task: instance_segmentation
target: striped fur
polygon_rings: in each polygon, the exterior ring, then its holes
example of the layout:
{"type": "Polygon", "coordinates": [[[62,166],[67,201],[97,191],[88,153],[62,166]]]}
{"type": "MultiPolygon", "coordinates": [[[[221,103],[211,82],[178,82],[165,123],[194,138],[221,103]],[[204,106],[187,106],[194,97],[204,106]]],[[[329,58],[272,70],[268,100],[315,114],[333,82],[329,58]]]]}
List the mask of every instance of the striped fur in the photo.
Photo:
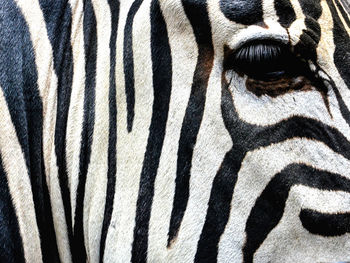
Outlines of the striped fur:
{"type": "MultiPolygon", "coordinates": [[[[2,0],[0,6],[0,262],[327,262],[350,261],[350,27],[349,2],[344,0],[165,0],[2,0]],[[308,79],[302,88],[274,95],[262,95],[249,88],[251,78],[224,66],[231,53],[248,43],[268,40],[286,44],[308,65],[308,72],[299,72],[308,79]]],[[[262,89],[269,88],[270,82],[261,84],[262,89]]]]}

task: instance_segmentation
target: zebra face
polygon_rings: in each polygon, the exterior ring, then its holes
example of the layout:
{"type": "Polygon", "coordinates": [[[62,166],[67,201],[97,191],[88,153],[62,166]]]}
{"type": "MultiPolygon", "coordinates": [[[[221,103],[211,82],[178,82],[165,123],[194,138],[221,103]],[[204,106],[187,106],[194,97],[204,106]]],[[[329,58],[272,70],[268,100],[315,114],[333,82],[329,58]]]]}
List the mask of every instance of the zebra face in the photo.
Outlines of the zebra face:
{"type": "MultiPolygon", "coordinates": [[[[168,181],[168,187],[174,187],[174,197],[167,242],[171,259],[192,261],[192,256],[199,262],[218,258],[225,262],[253,261],[286,261],[292,252],[295,260],[310,261],[317,253],[323,261],[334,261],[334,253],[344,253],[343,247],[348,245],[348,227],[341,228],[336,217],[348,216],[349,166],[349,94],[349,26],[341,16],[340,3],[330,1],[248,1],[210,0],[206,1],[184,0],[180,1],[160,1],[160,7],[167,27],[173,67],[171,100],[177,101],[169,110],[169,120],[178,123],[166,127],[179,144],[175,147],[178,159],[170,159],[174,166],[168,164],[167,171],[176,174],[174,186],[168,181]],[[337,186],[320,178],[326,177],[342,183],[337,186]],[[186,248],[186,242],[197,244],[196,248],[186,248]],[[339,199],[332,205],[335,195],[339,199]]],[[[171,151],[164,143],[169,155],[171,151]]]]}
{"type": "Polygon", "coordinates": [[[349,2],[344,0],[82,0],[55,1],[0,0],[0,262],[137,262],[329,262],[350,261],[350,33],[349,2]]]}

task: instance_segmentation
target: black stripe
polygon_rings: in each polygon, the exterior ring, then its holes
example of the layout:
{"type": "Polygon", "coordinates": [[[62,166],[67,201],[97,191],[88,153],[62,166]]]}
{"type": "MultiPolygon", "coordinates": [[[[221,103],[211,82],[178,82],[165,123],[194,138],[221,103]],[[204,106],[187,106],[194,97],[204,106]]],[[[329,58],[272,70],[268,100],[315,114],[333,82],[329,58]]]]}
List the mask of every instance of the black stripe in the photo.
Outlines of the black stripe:
{"type": "Polygon", "coordinates": [[[337,6],[341,13],[341,15],[345,21],[348,27],[350,27],[350,21],[349,16],[344,9],[342,5],[339,1],[340,0],[335,0],[337,6]]]}
{"type": "Polygon", "coordinates": [[[278,22],[284,27],[287,28],[289,28],[292,23],[296,20],[296,15],[290,0],[280,0],[278,1],[274,1],[274,3],[277,15],[279,18],[278,22]]]}
{"type": "Polygon", "coordinates": [[[105,244],[113,210],[113,206],[115,190],[116,176],[116,128],[117,130],[116,123],[117,114],[116,99],[116,81],[115,76],[116,54],[116,43],[117,33],[119,18],[119,0],[108,0],[109,5],[111,13],[111,34],[109,47],[110,49],[110,74],[109,97],[109,132],[108,155],[108,172],[107,177],[108,177],[105,208],[103,224],[101,236],[100,251],[100,263],[102,263],[104,254],[105,244]]]}
{"type": "Polygon", "coordinates": [[[294,49],[296,54],[301,55],[304,59],[309,60],[309,59],[315,63],[317,62],[317,47],[320,39],[321,33],[319,24],[315,23],[315,21],[308,18],[305,19],[305,24],[308,29],[304,30],[300,37],[300,38],[299,42],[295,45],[294,49]],[[316,27],[317,24],[318,29],[317,33],[308,27],[312,22],[316,27]]]}
{"type": "Polygon", "coordinates": [[[260,147],[265,147],[272,144],[277,143],[293,138],[306,138],[321,141],[334,151],[342,155],[346,158],[350,160],[350,144],[346,137],[336,129],[313,119],[296,116],[282,121],[275,125],[264,127],[248,124],[240,120],[233,103],[232,96],[228,89],[228,84],[223,83],[222,102],[222,114],[226,128],[229,132],[232,139],[233,145],[232,149],[227,153],[223,162],[214,180],[210,197],[206,219],[198,245],[196,259],[197,262],[216,262],[218,245],[221,236],[227,223],[229,216],[232,197],[234,190],[237,175],[244,157],[248,151],[251,151],[260,147]]]}
{"type": "MultiPolygon", "coordinates": [[[[250,0],[249,3],[245,0],[220,0],[220,8],[223,13],[229,20],[246,25],[250,25],[254,24],[263,23],[263,8],[261,0],[250,0]]],[[[197,1],[195,0],[189,0],[192,1],[197,1]]]]}
{"type": "Polygon", "coordinates": [[[151,15],[151,50],[152,60],[153,82],[154,96],[152,116],[149,132],[148,141],[141,174],[136,213],[136,221],[134,231],[134,239],[132,249],[132,262],[146,262],[148,243],[148,234],[150,215],[154,192],[154,184],[157,173],[159,162],[164,140],[168,115],[172,83],[172,66],[171,53],[167,30],[165,22],[159,6],[158,0],[152,0],[150,13],[151,15]]]}
{"type": "MultiPolygon", "coordinates": [[[[252,262],[254,254],[272,230],[279,222],[283,215],[285,206],[290,190],[293,185],[299,184],[323,190],[334,191],[343,191],[350,192],[350,180],[340,175],[315,169],[315,168],[299,164],[293,164],[288,166],[271,180],[257,200],[249,215],[246,225],[246,242],[243,249],[244,262],[252,262]]],[[[303,218],[308,227],[315,230],[315,228],[319,229],[321,225],[317,226],[312,224],[318,222],[310,222],[311,217],[303,217],[303,218]]],[[[328,220],[332,217],[324,218],[322,219],[328,221],[323,221],[323,226],[332,222],[328,220]]],[[[307,216],[306,214],[302,212],[302,216],[307,216]]]]}
{"type": "Polygon", "coordinates": [[[11,116],[24,156],[29,173],[36,217],[40,237],[43,260],[52,262],[58,259],[55,235],[52,222],[52,217],[50,205],[50,199],[47,190],[43,157],[42,142],[43,108],[37,84],[37,72],[33,47],[29,30],[24,18],[14,2],[9,0],[5,0],[1,2],[0,11],[1,15],[0,26],[0,84],[3,90],[9,109],[11,116]]]}
{"type": "MultiPolygon", "coordinates": [[[[7,178],[6,174],[3,167],[2,159],[0,155],[0,223],[1,221],[0,230],[0,262],[17,263],[25,262],[24,255],[23,246],[16,214],[12,201],[11,196],[8,185],[7,178]]],[[[1,6],[0,11],[1,13],[1,6]]]]}
{"type": "Polygon", "coordinates": [[[305,23],[306,29],[304,29],[302,35],[300,36],[300,40],[298,44],[294,47],[295,53],[301,55],[305,59],[311,59],[315,64],[317,60],[317,51],[316,51],[321,35],[321,29],[319,24],[317,21],[320,17],[322,13],[322,8],[319,0],[299,0],[301,6],[304,14],[306,18],[305,19],[305,23]]]}
{"type": "MultiPolygon", "coordinates": [[[[44,230],[43,228],[42,234],[38,233],[41,235],[41,245],[43,256],[43,262],[49,262],[51,263],[56,262],[60,262],[60,259],[57,245],[55,229],[54,228],[53,220],[51,203],[50,201],[50,197],[47,184],[43,184],[43,194],[45,209],[46,224],[44,230]]],[[[44,170],[44,166],[42,169],[44,170]]]]}
{"type": "Polygon", "coordinates": [[[336,96],[339,106],[340,111],[344,119],[350,127],[350,112],[345,103],[342,97],[341,96],[339,91],[334,82],[331,79],[330,83],[333,88],[333,90],[336,96]]]}
{"type": "Polygon", "coordinates": [[[320,1],[321,0],[299,0],[299,2],[303,11],[304,15],[307,16],[314,18],[316,20],[321,16],[322,12],[322,7],[320,1]]]}
{"type": "Polygon", "coordinates": [[[349,35],[345,29],[339,17],[335,7],[332,0],[327,0],[327,2],[331,11],[333,19],[333,35],[335,47],[334,58],[334,62],[338,70],[346,85],[350,88],[350,54],[349,50],[350,44],[350,39],[349,35]]]}
{"type": "Polygon", "coordinates": [[[72,15],[70,6],[67,0],[61,1],[52,1],[40,0],[39,2],[43,13],[46,24],[49,39],[52,46],[54,62],[54,69],[57,76],[57,109],[55,133],[55,149],[57,161],[59,182],[65,215],[66,222],[69,241],[71,246],[73,237],[72,228],[71,203],[68,181],[66,158],[66,137],[68,113],[70,102],[73,73],[73,60],[71,42],[71,25],[72,15]]]}
{"type": "Polygon", "coordinates": [[[168,235],[168,248],[176,237],[182,221],[187,205],[189,197],[189,190],[190,172],[192,164],[193,149],[196,143],[199,130],[202,121],[206,98],[206,93],[210,74],[213,64],[214,53],[212,40],[211,27],[207,11],[207,5],[206,1],[186,0],[182,0],[185,12],[193,28],[198,48],[198,55],[196,68],[194,74],[190,97],[182,125],[178,150],[177,169],[175,183],[175,193],[172,210],[168,235]]]}
{"type": "Polygon", "coordinates": [[[346,106],[344,101],[340,94],[340,93],[337,87],[334,84],[333,88],[334,92],[339,104],[339,108],[342,115],[344,119],[350,127],[350,112],[347,106],[346,106]]]}
{"type": "Polygon", "coordinates": [[[322,213],[308,209],[302,209],[299,216],[303,226],[306,229],[312,234],[324,236],[331,237],[343,235],[350,232],[350,213],[346,213],[328,214],[322,213]]]}
{"type": "Polygon", "coordinates": [[[77,194],[75,218],[72,255],[73,255],[73,262],[86,262],[86,251],[84,243],[83,214],[85,187],[87,173],[90,160],[95,118],[95,99],[96,77],[97,36],[96,29],[96,19],[91,1],[92,0],[86,0],[84,3],[84,16],[83,25],[84,39],[85,61],[85,72],[86,76],[85,80],[84,117],[81,138],[80,165],[79,170],[79,181],[77,190],[77,194]]]}
{"type": "Polygon", "coordinates": [[[30,170],[30,164],[28,126],[28,117],[26,112],[28,107],[27,103],[33,102],[38,102],[34,110],[38,113],[38,117],[40,124],[42,121],[42,105],[39,94],[37,83],[37,73],[33,46],[31,40],[30,33],[24,18],[15,4],[10,0],[4,0],[0,7],[2,18],[0,21],[0,73],[0,84],[4,94],[15,130],[25,158],[28,170],[30,170]],[[26,87],[26,94],[32,92],[32,101],[25,97],[25,89],[26,87]],[[29,67],[22,67],[27,64],[29,67]],[[11,60],[8,58],[14,58],[11,60]]]}
{"type": "Polygon", "coordinates": [[[133,40],[132,36],[134,17],[142,4],[143,0],[135,0],[131,6],[128,13],[124,30],[124,37],[123,58],[124,68],[125,88],[127,107],[127,128],[128,132],[132,131],[134,116],[135,95],[134,82],[134,71],[133,48],[133,40]]]}
{"type": "Polygon", "coordinates": [[[206,219],[203,228],[198,245],[195,262],[216,262],[217,260],[218,246],[219,240],[223,232],[228,221],[233,190],[237,180],[237,174],[241,166],[241,163],[243,159],[242,155],[242,151],[238,150],[239,151],[230,150],[226,155],[217,174],[214,179],[209,201],[206,219]]]}
{"type": "Polygon", "coordinates": [[[230,133],[233,143],[232,149],[228,152],[226,154],[222,164],[214,179],[209,201],[207,213],[205,221],[198,245],[195,262],[217,262],[218,245],[220,237],[222,234],[229,218],[230,208],[233,191],[237,180],[237,175],[246,152],[243,144],[248,137],[250,133],[244,123],[241,124],[235,111],[231,95],[225,84],[223,84],[222,93],[222,100],[221,104],[223,117],[226,128],[230,133]]]}

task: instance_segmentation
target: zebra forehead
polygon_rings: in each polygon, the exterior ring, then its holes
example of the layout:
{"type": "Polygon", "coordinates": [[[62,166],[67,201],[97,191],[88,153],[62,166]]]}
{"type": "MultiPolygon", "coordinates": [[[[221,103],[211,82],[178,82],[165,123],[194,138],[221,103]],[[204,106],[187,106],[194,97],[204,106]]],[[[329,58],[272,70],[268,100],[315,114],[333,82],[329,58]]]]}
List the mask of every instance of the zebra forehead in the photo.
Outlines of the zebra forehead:
{"type": "MultiPolygon", "coordinates": [[[[320,6],[321,0],[213,0],[215,1],[207,0],[162,0],[162,2],[172,7],[180,3],[190,6],[197,7],[201,7],[209,5],[218,5],[221,11],[227,19],[228,19],[239,24],[248,25],[258,24],[262,23],[266,16],[264,13],[271,9],[275,9],[282,25],[286,19],[291,20],[295,19],[295,14],[293,9],[297,6],[301,6],[304,12],[305,13],[312,17],[316,17],[320,15],[321,9],[320,6]]],[[[347,0],[341,0],[345,9],[349,10],[350,5],[347,0]]]]}

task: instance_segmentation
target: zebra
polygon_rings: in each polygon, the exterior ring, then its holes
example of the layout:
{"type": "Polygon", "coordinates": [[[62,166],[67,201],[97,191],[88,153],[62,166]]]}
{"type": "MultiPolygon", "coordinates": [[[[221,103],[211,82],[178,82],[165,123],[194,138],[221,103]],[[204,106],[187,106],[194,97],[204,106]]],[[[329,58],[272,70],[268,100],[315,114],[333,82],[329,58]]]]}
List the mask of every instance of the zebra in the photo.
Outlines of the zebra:
{"type": "Polygon", "coordinates": [[[345,0],[245,0],[1,0],[0,11],[0,262],[336,262],[350,260],[350,32],[349,2],[345,0]]]}

